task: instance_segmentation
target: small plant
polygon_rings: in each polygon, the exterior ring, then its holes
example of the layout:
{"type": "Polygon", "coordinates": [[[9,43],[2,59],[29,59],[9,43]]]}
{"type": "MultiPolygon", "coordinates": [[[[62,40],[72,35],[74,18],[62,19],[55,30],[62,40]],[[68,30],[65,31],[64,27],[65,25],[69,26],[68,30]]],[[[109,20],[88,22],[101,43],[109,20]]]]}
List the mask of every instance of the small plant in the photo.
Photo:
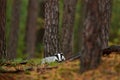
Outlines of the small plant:
{"type": "Polygon", "coordinates": [[[53,62],[49,63],[49,66],[57,66],[58,64],[58,62],[53,62]]]}
{"type": "Polygon", "coordinates": [[[6,61],[6,59],[2,59],[4,58],[0,59],[0,67],[2,64],[3,66],[6,61]]]}
{"type": "Polygon", "coordinates": [[[33,59],[32,59],[28,61],[29,64],[33,65],[37,66],[35,65],[40,65],[41,63],[41,59],[37,58],[33,59]]]}

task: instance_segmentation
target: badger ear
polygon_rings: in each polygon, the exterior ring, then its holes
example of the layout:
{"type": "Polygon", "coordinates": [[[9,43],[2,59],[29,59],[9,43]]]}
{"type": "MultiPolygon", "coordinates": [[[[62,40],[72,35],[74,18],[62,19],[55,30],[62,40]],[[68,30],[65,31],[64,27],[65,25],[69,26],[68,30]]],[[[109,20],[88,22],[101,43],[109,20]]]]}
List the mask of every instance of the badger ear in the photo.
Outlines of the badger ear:
{"type": "Polygon", "coordinates": [[[64,62],[65,58],[62,54],[62,59],[64,62]]]}
{"type": "Polygon", "coordinates": [[[64,54],[62,52],[60,53],[61,55],[61,59],[64,60],[65,60],[64,54]]]}
{"type": "Polygon", "coordinates": [[[62,51],[60,54],[64,55],[63,54],[62,51]]]}
{"type": "Polygon", "coordinates": [[[55,53],[54,56],[57,56],[57,53],[55,53]]]}
{"type": "Polygon", "coordinates": [[[57,53],[53,55],[57,58],[54,59],[58,60],[59,58],[57,53]]]}

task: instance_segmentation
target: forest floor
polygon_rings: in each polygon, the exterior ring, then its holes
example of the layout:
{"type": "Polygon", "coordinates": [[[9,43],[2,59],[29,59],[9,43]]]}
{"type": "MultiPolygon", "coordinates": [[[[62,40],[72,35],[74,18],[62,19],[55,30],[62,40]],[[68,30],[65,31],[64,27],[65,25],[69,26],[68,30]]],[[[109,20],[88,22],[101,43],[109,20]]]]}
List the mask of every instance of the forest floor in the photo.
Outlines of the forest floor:
{"type": "Polygon", "coordinates": [[[15,72],[11,72],[7,73],[9,72],[0,73],[0,80],[120,80],[120,55],[111,54],[109,57],[102,57],[102,61],[100,65],[97,69],[91,70],[88,71],[82,74],[79,73],[80,69],[80,65],[79,60],[77,60],[70,62],[57,63],[48,65],[41,65],[33,63],[34,64],[18,64],[13,66],[12,64],[12,67],[7,65],[8,66],[4,66],[4,68],[9,69],[15,70],[13,69],[15,68],[20,69],[23,69],[23,70],[24,71],[20,70],[22,71],[19,70],[15,72]],[[28,67],[28,70],[24,70],[23,67],[27,69],[28,67]],[[31,66],[32,68],[29,67],[31,66]]]}

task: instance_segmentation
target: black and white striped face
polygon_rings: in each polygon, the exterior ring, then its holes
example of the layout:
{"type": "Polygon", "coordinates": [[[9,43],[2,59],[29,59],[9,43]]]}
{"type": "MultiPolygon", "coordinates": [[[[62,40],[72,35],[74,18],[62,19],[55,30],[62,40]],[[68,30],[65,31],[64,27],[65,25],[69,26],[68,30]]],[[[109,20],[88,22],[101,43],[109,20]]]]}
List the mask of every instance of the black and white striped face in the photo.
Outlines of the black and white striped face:
{"type": "Polygon", "coordinates": [[[59,62],[64,61],[65,60],[65,56],[64,58],[63,53],[57,53],[56,55],[55,53],[56,61],[59,62]]]}

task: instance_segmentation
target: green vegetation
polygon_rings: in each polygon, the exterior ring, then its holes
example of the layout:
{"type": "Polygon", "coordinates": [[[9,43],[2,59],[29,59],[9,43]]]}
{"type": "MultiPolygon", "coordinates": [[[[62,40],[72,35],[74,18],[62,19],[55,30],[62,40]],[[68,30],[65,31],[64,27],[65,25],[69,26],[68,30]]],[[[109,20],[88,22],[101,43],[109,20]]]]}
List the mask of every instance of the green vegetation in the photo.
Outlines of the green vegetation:
{"type": "Polygon", "coordinates": [[[119,13],[120,13],[119,5],[120,7],[120,0],[115,0],[113,1],[112,12],[112,17],[111,22],[110,35],[110,41],[115,44],[120,44],[120,36],[119,38],[120,34],[120,17],[119,19],[120,15],[119,13]]]}

